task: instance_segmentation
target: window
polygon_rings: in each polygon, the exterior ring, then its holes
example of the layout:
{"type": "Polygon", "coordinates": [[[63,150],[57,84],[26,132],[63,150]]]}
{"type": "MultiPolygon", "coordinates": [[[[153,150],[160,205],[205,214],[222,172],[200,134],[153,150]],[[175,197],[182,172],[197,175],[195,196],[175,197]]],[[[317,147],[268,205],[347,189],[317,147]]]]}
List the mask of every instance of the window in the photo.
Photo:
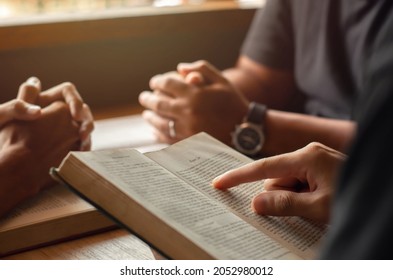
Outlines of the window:
{"type": "MultiPolygon", "coordinates": [[[[201,4],[206,1],[212,1],[210,0],[0,0],[0,19],[9,18],[22,17],[34,15],[47,15],[79,13],[84,13],[99,12],[111,10],[112,11],[130,8],[151,6],[158,7],[168,6],[191,5],[201,4]]],[[[222,1],[229,1],[233,2],[237,0],[220,0],[222,1]]]]}

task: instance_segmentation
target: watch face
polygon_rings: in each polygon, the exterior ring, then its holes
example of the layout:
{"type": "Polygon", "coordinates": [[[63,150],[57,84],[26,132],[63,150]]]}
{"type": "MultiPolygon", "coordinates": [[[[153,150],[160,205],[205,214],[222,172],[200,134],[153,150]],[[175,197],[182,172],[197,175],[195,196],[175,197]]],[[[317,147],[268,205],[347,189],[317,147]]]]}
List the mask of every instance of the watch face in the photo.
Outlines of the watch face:
{"type": "Polygon", "coordinates": [[[250,127],[245,127],[239,132],[238,136],[238,140],[239,144],[243,149],[248,150],[252,150],[260,144],[261,140],[260,134],[254,129],[250,127]]]}
{"type": "Polygon", "coordinates": [[[261,126],[256,125],[251,123],[244,123],[236,127],[236,130],[233,136],[233,143],[236,149],[244,154],[252,156],[256,155],[261,149],[264,142],[264,135],[261,126]]]}

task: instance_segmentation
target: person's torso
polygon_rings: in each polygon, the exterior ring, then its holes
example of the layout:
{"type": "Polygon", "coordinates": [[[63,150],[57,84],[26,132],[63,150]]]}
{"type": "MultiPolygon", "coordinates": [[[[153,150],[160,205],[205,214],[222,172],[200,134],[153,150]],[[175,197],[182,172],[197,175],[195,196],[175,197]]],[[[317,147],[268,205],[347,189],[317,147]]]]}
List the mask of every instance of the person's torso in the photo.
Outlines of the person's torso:
{"type": "Polygon", "coordinates": [[[353,104],[364,85],[364,62],[368,55],[370,40],[372,36],[371,32],[375,32],[375,20],[381,20],[381,1],[359,0],[297,0],[291,2],[291,10],[294,39],[295,59],[294,64],[295,76],[298,87],[307,97],[305,111],[310,114],[336,118],[350,118],[353,104]]]}

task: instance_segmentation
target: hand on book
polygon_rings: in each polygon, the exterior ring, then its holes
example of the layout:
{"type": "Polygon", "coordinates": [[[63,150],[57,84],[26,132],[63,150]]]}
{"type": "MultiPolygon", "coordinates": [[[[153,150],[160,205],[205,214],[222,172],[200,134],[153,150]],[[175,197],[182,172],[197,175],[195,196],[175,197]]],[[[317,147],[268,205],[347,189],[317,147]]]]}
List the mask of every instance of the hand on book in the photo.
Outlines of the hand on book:
{"type": "Polygon", "coordinates": [[[158,139],[163,142],[172,143],[190,136],[202,131],[206,132],[227,144],[231,143],[230,135],[236,124],[241,123],[242,119],[246,114],[248,106],[248,102],[242,94],[234,88],[230,82],[221,74],[221,72],[206,61],[198,61],[193,63],[181,63],[178,67],[178,72],[170,72],[163,74],[154,76],[150,81],[150,86],[153,92],[146,91],[141,93],[139,97],[139,101],[147,110],[143,113],[143,117],[156,128],[158,139]],[[175,132],[175,137],[170,135],[170,126],[172,120],[175,132]]]}
{"type": "Polygon", "coordinates": [[[339,168],[347,157],[343,154],[319,143],[311,143],[305,147],[294,152],[259,160],[244,166],[227,172],[213,180],[213,187],[220,189],[227,189],[243,183],[266,179],[264,183],[265,191],[255,196],[252,202],[252,206],[255,212],[262,215],[283,216],[300,216],[328,223],[330,215],[330,204],[333,193],[333,188],[339,168]]]}
{"type": "Polygon", "coordinates": [[[18,99],[33,104],[35,104],[43,108],[57,101],[65,102],[68,106],[73,119],[80,127],[80,135],[81,143],[80,150],[89,150],[91,146],[91,140],[90,135],[94,127],[92,114],[87,104],[86,105],[74,85],[68,82],[60,84],[45,91],[41,91],[41,84],[40,80],[34,77],[31,77],[23,84],[21,86],[18,93],[18,99]]]}
{"type": "Polygon", "coordinates": [[[117,149],[87,152],[70,152],[58,168],[51,173],[86,198],[131,231],[136,233],[170,258],[179,259],[296,259],[300,258],[313,259],[319,247],[318,245],[325,234],[325,226],[299,217],[283,218],[265,218],[254,214],[248,206],[254,194],[259,193],[262,183],[249,184],[224,193],[208,186],[213,174],[220,174],[235,166],[243,166],[253,161],[205,133],[199,133],[164,149],[143,154],[134,149],[117,149]]]}

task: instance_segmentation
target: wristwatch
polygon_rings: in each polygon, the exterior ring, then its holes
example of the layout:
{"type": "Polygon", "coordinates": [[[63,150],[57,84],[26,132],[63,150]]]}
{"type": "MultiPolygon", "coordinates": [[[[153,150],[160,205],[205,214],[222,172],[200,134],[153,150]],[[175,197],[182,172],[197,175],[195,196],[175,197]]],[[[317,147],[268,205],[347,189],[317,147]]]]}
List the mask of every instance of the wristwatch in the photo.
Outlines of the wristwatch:
{"type": "Polygon", "coordinates": [[[265,115],[267,110],[267,106],[265,105],[254,102],[251,102],[249,105],[248,112],[242,124],[236,126],[235,130],[232,134],[232,141],[235,148],[240,152],[246,155],[251,156],[255,156],[259,153],[263,146],[265,140],[265,136],[263,127],[263,123],[265,115]]]}

